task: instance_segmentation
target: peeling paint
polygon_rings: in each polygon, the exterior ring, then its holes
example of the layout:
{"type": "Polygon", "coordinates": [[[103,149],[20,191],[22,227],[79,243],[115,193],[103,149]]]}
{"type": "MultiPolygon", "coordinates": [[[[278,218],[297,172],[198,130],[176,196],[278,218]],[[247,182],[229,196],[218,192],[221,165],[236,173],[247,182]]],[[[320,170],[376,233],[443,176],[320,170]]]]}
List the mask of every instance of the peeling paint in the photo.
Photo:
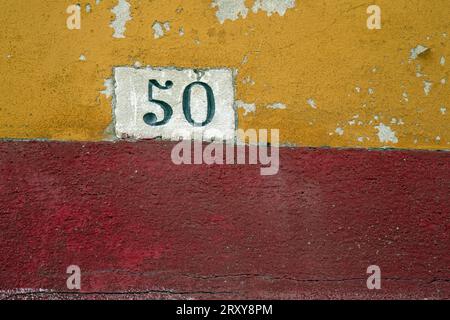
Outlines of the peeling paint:
{"type": "Polygon", "coordinates": [[[217,7],[218,9],[216,15],[222,25],[226,20],[236,21],[241,15],[242,18],[246,18],[248,13],[248,9],[245,4],[245,0],[213,0],[212,5],[213,8],[217,7]]]}
{"type": "Polygon", "coordinates": [[[339,128],[336,128],[335,132],[340,136],[342,136],[344,134],[344,130],[342,128],[338,127],[339,128]]]}
{"type": "Polygon", "coordinates": [[[285,109],[288,107],[285,104],[281,103],[275,103],[273,104],[267,105],[266,109],[285,109]]]}
{"type": "Polygon", "coordinates": [[[396,144],[394,143],[398,143],[398,138],[396,137],[396,133],[388,126],[386,126],[382,123],[380,123],[379,126],[375,126],[375,127],[378,131],[378,135],[380,142],[385,143],[390,142],[396,144]]]}
{"type": "Polygon", "coordinates": [[[164,36],[166,32],[170,31],[170,24],[169,22],[165,22],[161,23],[162,22],[155,21],[152,27],[154,34],[154,38],[157,39],[158,39],[164,36]]]}
{"type": "Polygon", "coordinates": [[[307,100],[307,104],[313,108],[313,109],[317,109],[317,106],[315,101],[311,98],[307,100]]]}
{"type": "Polygon", "coordinates": [[[426,47],[421,45],[419,45],[412,49],[411,48],[410,55],[410,59],[412,60],[416,60],[419,56],[423,54],[429,50],[430,49],[426,47]]]}
{"type": "Polygon", "coordinates": [[[126,30],[126,23],[132,19],[131,17],[130,10],[130,4],[125,0],[119,0],[117,6],[112,9],[111,11],[115,14],[116,18],[110,25],[114,30],[113,38],[125,38],[124,34],[126,30]]]}
{"type": "Polygon", "coordinates": [[[260,10],[266,12],[268,16],[270,16],[275,13],[276,13],[281,16],[284,16],[287,10],[293,8],[297,5],[295,0],[255,0],[252,10],[255,14],[256,13],[260,10]]]}
{"type": "Polygon", "coordinates": [[[402,95],[402,96],[404,100],[404,101],[409,102],[409,97],[407,92],[403,92],[402,95]]]}
{"type": "Polygon", "coordinates": [[[245,111],[244,114],[244,116],[246,116],[250,113],[255,113],[256,111],[256,105],[254,104],[249,104],[239,100],[235,102],[237,103],[236,104],[237,108],[246,110],[245,111]]]}
{"type": "Polygon", "coordinates": [[[104,80],[104,84],[105,90],[101,91],[100,93],[104,95],[108,98],[112,97],[114,90],[114,80],[111,78],[104,80]]]}
{"type": "Polygon", "coordinates": [[[424,86],[424,91],[426,96],[428,96],[430,94],[432,86],[432,82],[428,81],[425,81],[423,82],[424,86]]]}

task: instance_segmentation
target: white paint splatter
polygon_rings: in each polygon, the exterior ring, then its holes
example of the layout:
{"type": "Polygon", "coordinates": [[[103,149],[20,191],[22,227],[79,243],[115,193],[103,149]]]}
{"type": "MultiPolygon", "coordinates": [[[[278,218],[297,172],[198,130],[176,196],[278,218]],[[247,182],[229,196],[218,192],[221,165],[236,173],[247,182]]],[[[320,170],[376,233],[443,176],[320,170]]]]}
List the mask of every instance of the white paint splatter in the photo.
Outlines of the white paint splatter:
{"type": "Polygon", "coordinates": [[[218,8],[216,15],[222,25],[226,20],[236,21],[241,15],[242,18],[246,18],[248,13],[248,9],[245,4],[245,0],[213,0],[212,5],[210,5],[214,8],[218,8]]]}
{"type": "Polygon", "coordinates": [[[182,27],[180,27],[179,30],[179,36],[184,36],[185,34],[184,28],[182,27]]]}
{"type": "Polygon", "coordinates": [[[447,110],[445,106],[442,106],[440,109],[441,114],[444,115],[446,114],[447,110]]]}
{"type": "Polygon", "coordinates": [[[89,4],[87,4],[85,8],[87,13],[90,13],[91,11],[91,5],[89,4]]]}
{"type": "Polygon", "coordinates": [[[410,55],[410,59],[414,60],[416,59],[422,54],[428,51],[430,49],[426,47],[421,45],[419,45],[412,49],[411,50],[410,55]]]}
{"type": "Polygon", "coordinates": [[[375,90],[372,88],[368,88],[368,94],[370,95],[374,94],[375,90]]]}
{"type": "Polygon", "coordinates": [[[165,22],[161,23],[162,22],[155,21],[152,27],[155,39],[158,39],[164,36],[166,32],[170,31],[170,24],[169,22],[165,22]]]}
{"type": "Polygon", "coordinates": [[[426,96],[428,96],[430,94],[432,86],[432,82],[426,81],[423,82],[424,86],[424,91],[426,96]]]}
{"type": "Polygon", "coordinates": [[[315,101],[311,98],[307,100],[307,104],[311,106],[313,109],[317,109],[317,106],[315,101]]]}
{"type": "Polygon", "coordinates": [[[440,59],[440,65],[444,66],[446,62],[446,60],[444,56],[443,55],[440,59]]]}
{"type": "Polygon", "coordinates": [[[116,18],[110,25],[110,27],[114,29],[114,32],[113,37],[116,38],[125,38],[124,34],[126,30],[126,23],[132,19],[131,17],[130,10],[131,7],[129,3],[125,0],[118,0],[118,4],[111,11],[115,14],[116,18]]]}
{"type": "Polygon", "coordinates": [[[342,136],[344,134],[344,130],[342,128],[338,127],[338,129],[337,127],[335,131],[338,135],[342,136]]]}
{"type": "Polygon", "coordinates": [[[104,95],[108,98],[109,98],[113,95],[114,89],[114,80],[111,78],[104,80],[104,84],[105,90],[101,91],[100,93],[104,95]]]}
{"type": "Polygon", "coordinates": [[[268,16],[270,16],[275,13],[279,13],[277,15],[284,16],[287,10],[293,8],[297,5],[295,0],[255,0],[252,10],[255,14],[256,13],[260,10],[264,11],[266,12],[268,16]]]}
{"type": "Polygon", "coordinates": [[[379,124],[381,125],[375,127],[378,131],[378,135],[380,142],[384,143],[388,142],[395,143],[393,144],[398,143],[398,137],[397,139],[396,134],[394,131],[393,132],[389,126],[386,126],[382,123],[379,124]]]}
{"type": "Polygon", "coordinates": [[[355,91],[358,93],[362,92],[361,91],[361,88],[359,87],[355,87],[355,91]]]}
{"type": "Polygon", "coordinates": [[[79,61],[84,61],[82,62],[86,61],[87,61],[87,60],[86,56],[82,54],[81,56],[80,54],[79,61]]]}
{"type": "Polygon", "coordinates": [[[285,109],[288,107],[285,104],[281,103],[275,103],[273,104],[267,105],[266,109],[285,109]]]}
{"type": "Polygon", "coordinates": [[[440,141],[441,139],[440,135],[439,137],[438,135],[436,138],[436,141],[440,141]]]}
{"type": "Polygon", "coordinates": [[[446,83],[446,79],[444,78],[442,79],[441,79],[440,83],[443,85],[447,84],[446,83]]]}
{"type": "Polygon", "coordinates": [[[245,110],[244,115],[245,116],[246,116],[250,113],[255,113],[256,111],[256,105],[254,104],[248,104],[242,101],[238,100],[236,103],[237,108],[243,109],[245,110]]]}

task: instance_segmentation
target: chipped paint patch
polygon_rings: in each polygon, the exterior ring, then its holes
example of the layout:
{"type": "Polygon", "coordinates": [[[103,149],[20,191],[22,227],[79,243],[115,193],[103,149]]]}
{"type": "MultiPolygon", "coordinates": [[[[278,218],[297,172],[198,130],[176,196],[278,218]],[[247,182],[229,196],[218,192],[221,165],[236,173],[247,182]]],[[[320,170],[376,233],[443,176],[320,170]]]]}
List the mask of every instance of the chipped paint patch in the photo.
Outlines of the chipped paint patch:
{"type": "Polygon", "coordinates": [[[170,24],[169,22],[165,22],[161,23],[162,22],[155,21],[152,27],[155,39],[158,39],[164,36],[166,32],[170,31],[170,24]]]}
{"type": "Polygon", "coordinates": [[[446,61],[445,57],[443,55],[440,59],[440,65],[443,66],[445,65],[446,61]]]}
{"type": "Polygon", "coordinates": [[[236,104],[237,108],[246,110],[245,111],[244,114],[244,116],[246,116],[250,113],[255,113],[256,111],[256,105],[254,104],[249,104],[239,100],[235,102],[237,103],[236,104]]]}
{"type": "Polygon", "coordinates": [[[317,106],[315,101],[311,98],[307,100],[307,104],[313,108],[313,109],[317,109],[317,106]]]}
{"type": "Polygon", "coordinates": [[[88,60],[87,59],[86,56],[82,54],[81,56],[80,54],[79,61],[80,61],[84,62],[88,60]]]}
{"type": "Polygon", "coordinates": [[[407,92],[403,92],[402,95],[403,98],[405,102],[409,102],[409,97],[407,92]]]}
{"type": "Polygon", "coordinates": [[[423,82],[424,86],[424,91],[426,96],[428,96],[430,94],[432,86],[432,82],[428,81],[425,81],[423,82]]]}
{"type": "Polygon", "coordinates": [[[281,103],[276,103],[268,105],[265,107],[268,109],[285,109],[288,107],[285,104],[281,103]]]}
{"type": "Polygon", "coordinates": [[[379,124],[381,125],[375,127],[378,131],[378,135],[380,142],[385,143],[391,142],[392,143],[398,143],[398,138],[396,137],[396,133],[388,126],[386,126],[382,123],[379,124]]]}
{"type": "Polygon", "coordinates": [[[129,3],[125,0],[119,0],[117,6],[114,7],[111,11],[115,14],[116,18],[110,25],[114,30],[113,38],[125,38],[124,34],[126,30],[126,23],[131,20],[130,7],[131,7],[129,3]]]}
{"type": "Polygon", "coordinates": [[[266,12],[269,17],[275,13],[276,13],[281,16],[284,16],[287,10],[293,8],[297,5],[295,0],[255,0],[252,10],[255,14],[256,13],[261,10],[262,11],[266,12]]]}
{"type": "Polygon", "coordinates": [[[344,134],[344,130],[342,128],[338,127],[339,128],[336,128],[335,132],[340,136],[342,136],[344,134]]]}
{"type": "Polygon", "coordinates": [[[410,59],[412,60],[416,60],[419,56],[423,54],[429,50],[430,49],[426,47],[421,45],[419,45],[412,49],[411,48],[410,55],[410,59]]]}
{"type": "Polygon", "coordinates": [[[114,80],[111,78],[104,80],[104,84],[105,90],[101,91],[100,93],[104,95],[105,95],[106,98],[108,98],[112,97],[114,90],[114,80]]]}
{"type": "Polygon", "coordinates": [[[446,107],[442,106],[440,109],[441,114],[444,115],[445,115],[447,110],[446,107]]]}
{"type": "Polygon", "coordinates": [[[248,9],[245,4],[245,0],[213,0],[212,5],[210,5],[214,8],[218,8],[216,15],[222,25],[226,20],[236,21],[241,15],[242,18],[246,18],[248,13],[248,9]]]}

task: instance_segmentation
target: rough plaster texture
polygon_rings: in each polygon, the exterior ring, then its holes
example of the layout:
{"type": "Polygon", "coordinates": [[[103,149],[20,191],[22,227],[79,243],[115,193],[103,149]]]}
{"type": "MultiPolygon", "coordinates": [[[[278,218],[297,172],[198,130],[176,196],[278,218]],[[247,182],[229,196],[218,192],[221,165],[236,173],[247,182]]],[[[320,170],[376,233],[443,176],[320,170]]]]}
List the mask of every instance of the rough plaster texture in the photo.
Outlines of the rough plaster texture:
{"type": "MultiPolygon", "coordinates": [[[[256,106],[255,112],[244,115],[246,109],[238,110],[238,128],[280,128],[281,143],[300,146],[379,147],[426,149],[448,149],[450,141],[449,113],[441,113],[442,108],[449,108],[449,63],[441,64],[441,57],[449,57],[450,29],[448,15],[450,4],[449,0],[377,0],[382,12],[382,30],[367,30],[367,5],[356,0],[330,1],[298,1],[281,16],[275,11],[270,17],[262,10],[255,14],[251,9],[256,1],[246,1],[247,14],[233,21],[228,19],[222,24],[216,15],[220,7],[212,7],[212,1],[183,0],[163,1],[126,1],[130,6],[129,10],[118,0],[80,1],[82,8],[90,2],[91,12],[82,11],[82,30],[67,30],[65,21],[68,17],[65,10],[73,1],[3,0],[0,15],[1,33],[0,38],[0,137],[24,139],[42,138],[60,140],[99,140],[111,138],[112,100],[101,93],[105,79],[111,79],[114,66],[134,65],[138,60],[142,65],[196,68],[225,67],[238,70],[236,82],[237,99],[256,106]],[[173,31],[156,40],[151,26],[155,21],[169,22],[173,31]],[[398,140],[385,142],[379,139],[377,125],[390,125],[398,140]],[[125,38],[115,38],[111,23],[120,22],[125,38]],[[420,45],[430,49],[411,60],[411,50],[420,45]],[[275,102],[289,106],[282,111],[265,107],[275,102]],[[119,18],[110,11],[121,7],[119,18]],[[343,128],[344,134],[335,134],[336,128],[343,128]],[[79,61],[80,54],[86,56],[88,61],[79,61]],[[403,120],[391,125],[392,118],[403,120]],[[314,109],[306,102],[314,100],[314,109]],[[176,30],[182,30],[182,38],[176,30]]],[[[263,4],[276,1],[259,1],[263,4]]]]}
{"type": "Polygon", "coordinates": [[[83,143],[0,142],[0,297],[27,298],[63,297],[84,298],[269,298],[398,298],[403,299],[450,298],[450,236],[449,199],[450,163],[448,153],[419,151],[384,151],[281,148],[281,167],[278,176],[262,177],[256,165],[216,166],[199,165],[175,166],[170,159],[173,143],[155,142],[83,143]],[[65,269],[75,263],[82,269],[82,293],[67,293],[65,269]],[[366,286],[367,266],[378,264],[382,271],[382,291],[369,291],[366,286]],[[54,290],[52,294],[38,289],[54,290]]]}

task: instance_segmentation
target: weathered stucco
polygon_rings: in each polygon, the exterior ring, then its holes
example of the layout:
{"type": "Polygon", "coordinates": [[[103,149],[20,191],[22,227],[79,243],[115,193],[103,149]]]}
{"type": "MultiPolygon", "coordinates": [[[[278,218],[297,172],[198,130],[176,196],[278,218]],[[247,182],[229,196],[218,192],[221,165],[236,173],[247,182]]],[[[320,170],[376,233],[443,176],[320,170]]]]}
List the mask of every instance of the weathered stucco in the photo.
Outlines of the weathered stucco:
{"type": "Polygon", "coordinates": [[[129,0],[80,1],[82,24],[80,30],[68,30],[66,9],[74,1],[4,0],[0,14],[0,93],[0,137],[21,139],[90,140],[95,141],[111,138],[111,82],[113,67],[126,65],[196,67],[224,67],[237,69],[236,99],[255,106],[250,113],[248,108],[239,109],[238,128],[279,128],[282,144],[308,146],[417,148],[422,149],[448,149],[450,141],[449,116],[447,110],[450,103],[448,58],[450,53],[450,2],[446,0],[378,0],[382,15],[382,30],[368,30],[366,8],[373,3],[353,0],[337,1],[244,1],[237,7],[218,0],[133,1],[129,0]],[[152,28],[155,22],[167,23],[171,30],[156,38],[152,28]],[[424,50],[412,51],[416,48],[429,48],[424,50]]]}

